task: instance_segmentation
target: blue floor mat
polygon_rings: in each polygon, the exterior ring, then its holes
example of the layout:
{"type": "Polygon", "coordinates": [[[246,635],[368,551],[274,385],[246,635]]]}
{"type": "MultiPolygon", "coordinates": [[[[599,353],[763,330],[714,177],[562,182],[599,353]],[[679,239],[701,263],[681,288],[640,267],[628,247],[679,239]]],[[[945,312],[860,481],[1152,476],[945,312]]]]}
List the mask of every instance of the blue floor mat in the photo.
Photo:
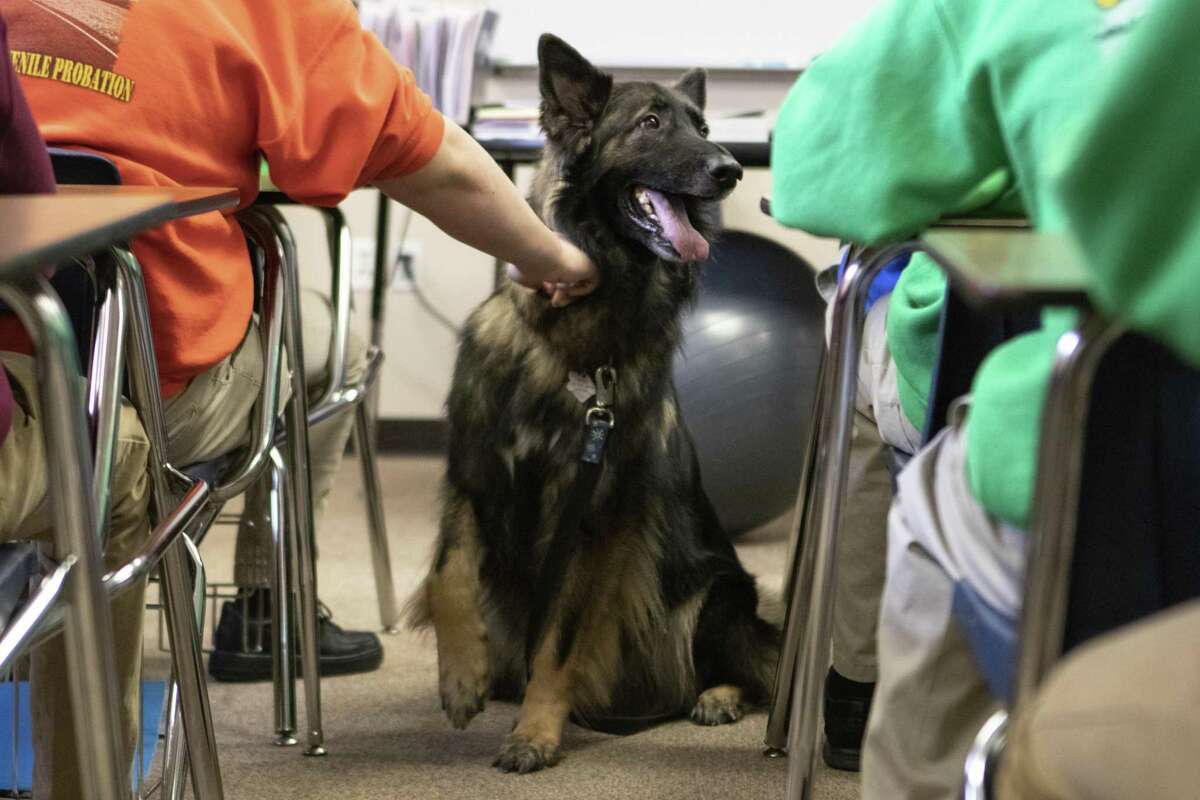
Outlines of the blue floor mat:
{"type": "MultiPolygon", "coordinates": [[[[165,683],[161,681],[148,681],[142,683],[142,716],[143,770],[148,771],[154,757],[159,740],[158,734],[165,694],[165,683]]],[[[13,728],[12,724],[13,702],[13,682],[4,680],[0,685],[0,792],[9,792],[13,787],[13,728]]],[[[32,732],[30,719],[29,686],[27,682],[21,681],[19,685],[20,714],[19,737],[17,745],[17,788],[24,791],[31,791],[33,767],[32,732]]]]}

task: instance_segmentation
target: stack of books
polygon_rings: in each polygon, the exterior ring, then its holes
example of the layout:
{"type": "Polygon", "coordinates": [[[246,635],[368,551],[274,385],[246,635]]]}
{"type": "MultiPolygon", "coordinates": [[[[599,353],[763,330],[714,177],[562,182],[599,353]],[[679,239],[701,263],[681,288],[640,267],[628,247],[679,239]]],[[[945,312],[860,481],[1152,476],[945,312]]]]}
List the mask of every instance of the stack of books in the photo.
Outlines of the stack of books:
{"type": "Polygon", "coordinates": [[[471,132],[479,142],[504,142],[511,145],[536,147],[542,145],[543,137],[539,121],[539,111],[537,106],[525,103],[518,104],[482,106],[476,109],[471,132]]]}

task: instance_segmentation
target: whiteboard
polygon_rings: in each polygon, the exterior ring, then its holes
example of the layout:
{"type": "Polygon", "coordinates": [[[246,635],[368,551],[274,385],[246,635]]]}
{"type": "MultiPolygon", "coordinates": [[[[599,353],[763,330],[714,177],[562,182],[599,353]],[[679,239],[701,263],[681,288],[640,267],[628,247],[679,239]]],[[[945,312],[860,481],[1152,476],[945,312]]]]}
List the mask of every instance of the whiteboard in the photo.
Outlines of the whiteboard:
{"type": "Polygon", "coordinates": [[[493,60],[500,65],[536,65],[536,44],[540,33],[551,32],[566,40],[596,65],[604,67],[702,67],[744,69],[800,69],[833,44],[855,22],[864,17],[877,0],[715,0],[686,2],[682,0],[488,0],[487,4],[500,13],[491,52],[493,60]]]}

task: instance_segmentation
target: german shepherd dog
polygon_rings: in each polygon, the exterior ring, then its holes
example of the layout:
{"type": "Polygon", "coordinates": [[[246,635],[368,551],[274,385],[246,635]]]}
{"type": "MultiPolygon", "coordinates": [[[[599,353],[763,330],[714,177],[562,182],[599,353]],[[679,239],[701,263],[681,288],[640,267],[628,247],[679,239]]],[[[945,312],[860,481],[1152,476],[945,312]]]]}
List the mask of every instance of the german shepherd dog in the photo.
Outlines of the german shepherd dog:
{"type": "Polygon", "coordinates": [[[410,621],[436,631],[441,702],[454,728],[464,728],[490,697],[522,698],[516,723],[494,762],[502,771],[526,773],[557,763],[564,724],[571,713],[582,722],[687,713],[701,725],[735,722],[747,703],[761,702],[773,678],[779,647],[779,629],[759,618],[756,582],[742,567],[703,489],[692,440],[682,420],[672,380],[672,356],[680,342],[680,317],[697,292],[696,263],[705,260],[717,228],[718,204],[737,184],[743,171],[726,149],[706,139],[704,71],[691,70],[672,88],[646,82],[615,83],[564,42],[547,34],[539,42],[541,122],[548,139],[530,201],[546,224],[581,247],[598,265],[602,281],[594,293],[564,308],[552,308],[546,296],[509,282],[474,311],[463,330],[448,405],[450,440],[439,537],[431,571],[410,603],[410,621]],[[586,458],[596,438],[603,440],[599,467],[586,458]]]}

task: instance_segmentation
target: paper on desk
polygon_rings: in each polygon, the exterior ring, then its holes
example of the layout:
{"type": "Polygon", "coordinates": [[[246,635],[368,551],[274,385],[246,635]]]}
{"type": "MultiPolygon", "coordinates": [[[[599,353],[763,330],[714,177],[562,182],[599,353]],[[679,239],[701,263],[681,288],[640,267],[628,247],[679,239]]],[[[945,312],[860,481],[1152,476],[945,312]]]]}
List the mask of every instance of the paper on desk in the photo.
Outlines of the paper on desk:
{"type": "Polygon", "coordinates": [[[412,69],[418,84],[442,113],[460,124],[468,121],[478,70],[485,62],[497,18],[495,13],[485,8],[448,8],[426,9],[396,0],[361,0],[360,19],[364,28],[374,33],[398,62],[412,69]]]}
{"type": "MultiPolygon", "coordinates": [[[[537,106],[521,105],[517,106],[490,106],[477,109],[471,133],[480,142],[506,141],[517,142],[540,143],[542,139],[537,106]]],[[[724,144],[764,144],[769,141],[773,119],[767,115],[709,118],[710,140],[724,144]]]]}
{"type": "Polygon", "coordinates": [[[736,143],[766,143],[769,139],[774,119],[766,115],[754,115],[720,118],[711,118],[708,121],[710,129],[709,139],[727,144],[736,143]]]}

